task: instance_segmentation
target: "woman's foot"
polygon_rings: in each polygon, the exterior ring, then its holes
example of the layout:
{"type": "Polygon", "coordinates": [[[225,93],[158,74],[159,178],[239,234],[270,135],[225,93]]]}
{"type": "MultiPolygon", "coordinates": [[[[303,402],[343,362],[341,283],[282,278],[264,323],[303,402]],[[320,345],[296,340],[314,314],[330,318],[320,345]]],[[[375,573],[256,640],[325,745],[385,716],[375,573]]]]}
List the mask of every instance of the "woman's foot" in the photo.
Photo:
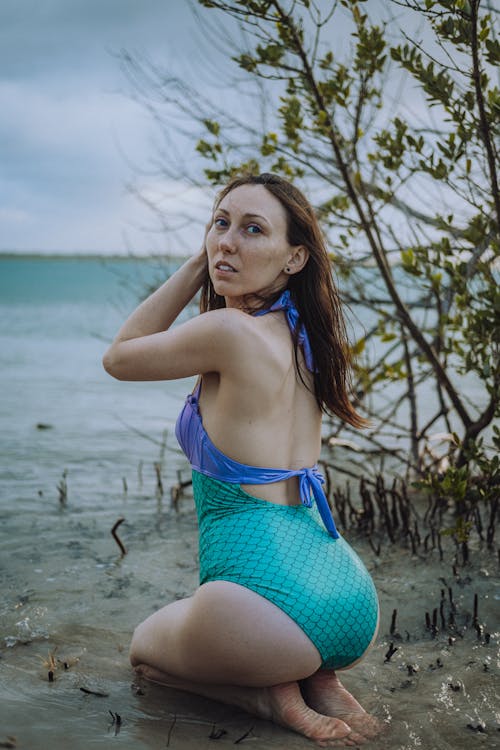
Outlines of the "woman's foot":
{"type": "Polygon", "coordinates": [[[342,719],[350,726],[353,731],[367,739],[371,739],[383,730],[384,726],[378,719],[366,712],[354,697],[342,684],[333,670],[320,670],[302,682],[302,690],[306,703],[316,711],[322,714],[342,719]]]}
{"type": "Polygon", "coordinates": [[[263,689],[267,694],[264,708],[271,711],[271,715],[263,718],[271,718],[274,722],[301,734],[313,740],[321,747],[360,745],[364,740],[364,736],[353,728],[350,723],[340,718],[318,712],[306,704],[301,693],[298,683],[294,682],[263,689]]]}
{"type": "Polygon", "coordinates": [[[346,746],[360,745],[366,736],[353,729],[350,724],[339,718],[319,713],[305,703],[297,681],[265,688],[215,685],[192,683],[162,672],[146,665],[138,665],[136,672],[147,679],[171,687],[187,691],[242,708],[248,712],[292,730],[313,740],[321,747],[346,746]]]}

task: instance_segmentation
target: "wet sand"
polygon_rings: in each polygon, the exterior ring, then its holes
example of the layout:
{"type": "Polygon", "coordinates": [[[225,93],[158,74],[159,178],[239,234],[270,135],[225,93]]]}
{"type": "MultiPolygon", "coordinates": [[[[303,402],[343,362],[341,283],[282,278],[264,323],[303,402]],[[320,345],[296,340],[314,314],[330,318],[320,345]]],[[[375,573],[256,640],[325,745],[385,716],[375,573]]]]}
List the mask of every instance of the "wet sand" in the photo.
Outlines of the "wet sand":
{"type": "MultiPolygon", "coordinates": [[[[0,634],[0,746],[26,750],[99,747],[192,749],[249,745],[257,750],[314,747],[308,740],[229,706],[136,680],[126,657],[133,626],[163,604],[192,593],[198,583],[196,522],[188,487],[175,510],[168,491],[175,477],[174,464],[164,480],[164,497],[155,493],[156,478],[153,464],[144,467],[144,483],[125,492],[118,476],[87,506],[78,501],[77,487],[84,493],[84,468],[78,478],[69,474],[67,505],[61,505],[55,492],[19,499],[2,510],[0,634]],[[123,557],[110,532],[118,518],[125,519],[116,531],[128,551],[123,557]]],[[[391,722],[385,735],[367,745],[374,750],[446,750],[500,747],[499,616],[500,587],[497,550],[489,550],[473,537],[468,565],[455,564],[455,547],[450,537],[443,538],[443,560],[437,549],[415,555],[403,545],[383,542],[378,557],[367,541],[357,534],[346,534],[375,578],[383,613],[378,642],[364,661],[341,678],[366,709],[391,722]]]]}

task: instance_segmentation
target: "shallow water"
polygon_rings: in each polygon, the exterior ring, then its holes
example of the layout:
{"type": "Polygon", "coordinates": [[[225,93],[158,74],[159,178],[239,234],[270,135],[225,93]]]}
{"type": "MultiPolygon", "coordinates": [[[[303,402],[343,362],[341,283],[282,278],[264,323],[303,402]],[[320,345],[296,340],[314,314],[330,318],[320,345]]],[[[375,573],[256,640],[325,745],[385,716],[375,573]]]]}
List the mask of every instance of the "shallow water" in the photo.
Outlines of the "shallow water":
{"type": "MultiPolygon", "coordinates": [[[[127,648],[135,624],[164,603],[192,593],[197,584],[197,534],[192,501],[187,489],[176,510],[170,499],[170,487],[188,476],[186,463],[175,444],[173,421],[191,381],[165,384],[127,384],[115,382],[100,369],[100,355],[124,313],[115,306],[121,288],[115,271],[80,261],[61,270],[60,261],[51,266],[23,266],[17,276],[1,274],[0,391],[2,397],[0,537],[0,748],[10,735],[22,749],[110,747],[112,742],[124,748],[213,748],[212,731],[226,730],[215,746],[228,746],[252,730],[239,744],[261,749],[313,747],[307,740],[239,710],[161,687],[138,683],[128,665],[127,648]],[[125,518],[117,531],[128,552],[123,557],[110,532],[118,518],[125,518]],[[49,652],[58,660],[52,683],[48,679],[49,652]],[[163,495],[158,490],[155,466],[160,461],[163,495]]],[[[500,587],[496,552],[484,549],[476,542],[469,567],[453,569],[454,549],[448,537],[442,563],[436,550],[418,558],[402,547],[383,547],[378,558],[364,540],[351,540],[375,578],[381,600],[382,618],[379,639],[365,661],[345,676],[345,683],[368,709],[391,722],[386,734],[368,745],[376,750],[398,750],[500,747],[498,657],[500,587]],[[433,636],[425,627],[425,613],[436,609],[439,627],[441,591],[452,590],[457,626],[451,646],[446,626],[433,636]],[[473,624],[474,596],[478,593],[478,620],[484,627],[479,638],[473,624]],[[391,643],[398,648],[388,662],[386,657],[391,643]],[[398,615],[391,635],[392,610],[398,615]]],[[[449,620],[450,598],[443,603],[443,616],[449,620]]],[[[154,275],[152,267],[141,268],[140,273],[154,275]]],[[[139,272],[128,266],[128,275],[135,278],[139,272]]]]}

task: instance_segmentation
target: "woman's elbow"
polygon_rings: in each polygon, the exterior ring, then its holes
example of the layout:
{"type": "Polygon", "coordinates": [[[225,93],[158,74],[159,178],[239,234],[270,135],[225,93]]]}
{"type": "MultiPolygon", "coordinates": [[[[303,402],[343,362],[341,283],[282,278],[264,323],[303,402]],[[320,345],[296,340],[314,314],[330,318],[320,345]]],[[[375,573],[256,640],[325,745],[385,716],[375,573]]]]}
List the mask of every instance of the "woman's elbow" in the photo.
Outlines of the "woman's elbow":
{"type": "Polygon", "coordinates": [[[117,354],[113,346],[112,346],[104,353],[102,360],[102,364],[104,369],[108,374],[117,379],[121,380],[125,379],[123,373],[123,369],[120,365],[120,359],[117,354]]]}

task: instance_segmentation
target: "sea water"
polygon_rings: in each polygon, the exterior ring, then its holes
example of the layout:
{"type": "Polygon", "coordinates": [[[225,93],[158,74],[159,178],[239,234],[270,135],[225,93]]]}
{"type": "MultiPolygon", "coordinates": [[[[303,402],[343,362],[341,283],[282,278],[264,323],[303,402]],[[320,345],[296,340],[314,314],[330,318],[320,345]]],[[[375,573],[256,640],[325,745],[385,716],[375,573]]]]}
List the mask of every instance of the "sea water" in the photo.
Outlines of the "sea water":
{"type": "MultiPolygon", "coordinates": [[[[96,489],[109,482],[112,475],[128,479],[140,461],[151,461],[167,430],[167,444],[174,450],[173,425],[183,396],[190,388],[190,381],[167,383],[124,383],[114,380],[102,369],[102,355],[123,321],[152,285],[160,283],[172,269],[165,262],[129,259],[8,257],[0,260],[0,346],[2,365],[0,370],[1,418],[0,448],[2,458],[1,479],[4,491],[11,487],[35,498],[39,490],[49,494],[64,470],[68,471],[67,484],[88,483],[88,467],[92,465],[92,480],[96,489]]],[[[97,492],[84,500],[90,503],[97,492]]]]}

